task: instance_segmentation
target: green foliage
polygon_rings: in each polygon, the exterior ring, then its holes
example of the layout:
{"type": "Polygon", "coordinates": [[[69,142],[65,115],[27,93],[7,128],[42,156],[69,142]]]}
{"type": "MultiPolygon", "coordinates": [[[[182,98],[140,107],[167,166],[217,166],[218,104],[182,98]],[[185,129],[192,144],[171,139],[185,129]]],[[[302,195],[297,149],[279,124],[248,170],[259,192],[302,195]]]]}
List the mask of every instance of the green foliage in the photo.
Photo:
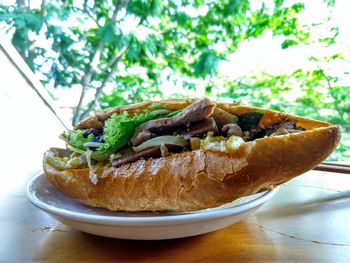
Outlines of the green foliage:
{"type": "Polygon", "coordinates": [[[43,25],[43,19],[38,11],[28,13],[28,10],[25,8],[18,8],[12,11],[12,9],[8,7],[0,7],[0,22],[3,21],[15,28],[12,38],[12,43],[18,50],[26,60],[29,66],[34,70],[34,62],[35,54],[31,51],[29,47],[35,42],[29,38],[29,32],[33,32],[38,34],[41,29],[43,25]]]}
{"type": "Polygon", "coordinates": [[[105,109],[118,106],[125,105],[129,103],[126,99],[122,96],[120,91],[116,92],[115,91],[108,95],[105,94],[101,96],[100,107],[103,109],[105,109]]]}
{"type": "MultiPolygon", "coordinates": [[[[108,2],[94,1],[84,1],[78,4],[73,1],[65,1],[45,2],[40,9],[32,9],[13,6],[1,6],[0,17],[11,27],[16,29],[12,41],[22,54],[31,47],[31,64],[38,58],[48,61],[52,68],[48,71],[39,66],[32,68],[46,76],[45,82],[53,82],[55,87],[70,87],[76,84],[82,84],[83,75],[87,73],[95,53],[100,54],[90,82],[103,82],[109,73],[105,71],[113,64],[112,58],[126,48],[125,54],[120,60],[121,68],[131,68],[137,65],[147,71],[149,83],[158,87],[163,80],[159,73],[169,67],[176,76],[173,81],[183,77],[195,79],[215,76],[220,62],[236,50],[239,43],[246,39],[259,37],[265,30],[270,29],[276,35],[288,36],[282,46],[286,48],[306,39],[306,34],[298,25],[296,16],[303,8],[303,3],[297,3],[289,7],[284,6],[282,1],[275,1],[273,12],[263,4],[259,10],[252,10],[248,0],[194,1],[169,1],[165,4],[159,0],[133,0],[108,2]],[[38,34],[41,30],[45,33],[45,37],[52,42],[51,48],[53,52],[45,52],[28,40],[28,31],[38,34]],[[132,28],[128,33],[125,28],[132,28]],[[101,40],[102,48],[98,48],[101,40]]],[[[116,85],[121,78],[111,78],[110,84],[116,85]]],[[[90,84],[86,89],[97,88],[90,84]]],[[[123,91],[128,90],[125,85],[123,91]]]]}
{"type": "Polygon", "coordinates": [[[194,67],[194,73],[196,77],[201,77],[212,76],[216,73],[219,61],[219,57],[216,55],[214,51],[210,50],[207,50],[202,53],[198,59],[198,61],[194,64],[193,69],[194,67]]]}
{"type": "MultiPolygon", "coordinates": [[[[346,135],[349,131],[350,88],[321,66],[311,70],[300,69],[289,75],[270,75],[263,73],[237,79],[223,78],[218,71],[220,63],[228,58],[244,41],[259,37],[266,32],[271,32],[280,42],[282,50],[301,44],[310,44],[310,28],[299,23],[298,16],[305,8],[303,0],[289,5],[283,0],[275,0],[268,6],[262,0],[260,6],[253,8],[249,0],[170,0],[165,2],[159,0],[65,1],[43,1],[40,8],[34,9],[24,6],[16,6],[0,5],[0,28],[12,36],[12,42],[34,72],[42,76],[43,85],[67,88],[82,88],[81,103],[77,106],[73,120],[74,124],[84,117],[98,104],[103,108],[163,97],[160,86],[172,87],[181,84],[185,91],[195,93],[200,82],[205,91],[205,95],[227,100],[238,100],[245,103],[320,119],[343,125],[346,135]],[[90,102],[85,99],[85,94],[90,90],[95,91],[95,100],[90,102]]],[[[335,44],[340,30],[334,26],[327,35],[316,41],[329,47],[335,44]]],[[[315,65],[340,60],[345,61],[347,57],[338,52],[325,58],[309,58],[315,65]]],[[[349,158],[349,139],[342,142],[334,158],[349,158]]],[[[331,8],[334,4],[335,0],[328,0],[324,3],[331,8]]]]}

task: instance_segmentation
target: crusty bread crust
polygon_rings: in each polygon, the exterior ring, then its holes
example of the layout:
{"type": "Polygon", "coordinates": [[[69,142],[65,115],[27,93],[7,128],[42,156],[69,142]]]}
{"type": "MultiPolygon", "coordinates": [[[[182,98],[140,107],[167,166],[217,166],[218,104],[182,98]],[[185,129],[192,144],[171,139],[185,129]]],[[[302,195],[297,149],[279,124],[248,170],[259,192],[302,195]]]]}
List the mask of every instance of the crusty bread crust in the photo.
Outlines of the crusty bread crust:
{"type": "MultiPolygon", "coordinates": [[[[89,168],[59,171],[46,162],[47,156],[55,154],[49,150],[44,156],[44,168],[45,174],[49,181],[67,195],[87,205],[106,208],[112,210],[137,211],[157,211],[166,210],[189,211],[213,207],[232,201],[242,196],[256,193],[283,183],[311,169],[325,159],[334,149],[338,143],[341,135],[340,128],[331,124],[267,110],[235,104],[220,104],[216,105],[236,115],[246,112],[259,110],[266,112],[260,124],[268,126],[287,118],[295,120],[298,126],[303,127],[307,131],[280,136],[268,137],[245,143],[234,153],[227,153],[195,150],[157,159],[140,160],[130,164],[126,164],[118,168],[113,168],[107,165],[97,168],[98,183],[94,186],[89,177],[89,168]]],[[[120,113],[122,109],[132,112],[138,109],[148,108],[152,103],[143,103],[112,110],[104,114],[110,115],[110,112],[120,113]]],[[[162,101],[162,105],[168,108],[177,109],[186,107],[192,101],[162,101]]],[[[79,128],[86,127],[88,122],[99,120],[95,117],[80,124],[79,128]]]]}

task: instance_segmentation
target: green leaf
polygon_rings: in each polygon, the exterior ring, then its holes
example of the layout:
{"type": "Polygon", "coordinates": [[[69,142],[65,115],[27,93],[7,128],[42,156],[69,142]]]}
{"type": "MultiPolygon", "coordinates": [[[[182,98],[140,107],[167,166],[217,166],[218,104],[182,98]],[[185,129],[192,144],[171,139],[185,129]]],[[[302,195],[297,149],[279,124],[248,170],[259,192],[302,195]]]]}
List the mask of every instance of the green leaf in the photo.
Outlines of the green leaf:
{"type": "Polygon", "coordinates": [[[155,56],[157,52],[157,47],[155,41],[154,36],[150,36],[149,34],[146,39],[144,43],[143,41],[143,46],[145,50],[146,50],[151,54],[149,55],[155,56]]]}
{"type": "Polygon", "coordinates": [[[139,17],[144,17],[148,15],[151,11],[150,9],[150,5],[148,0],[129,0],[128,3],[127,9],[128,13],[134,14],[135,15],[139,17]]]}
{"type": "Polygon", "coordinates": [[[289,39],[285,40],[281,45],[282,49],[286,49],[290,47],[290,46],[297,45],[298,43],[298,41],[289,39]]]}
{"type": "Polygon", "coordinates": [[[304,3],[296,3],[294,4],[293,4],[290,8],[296,12],[297,13],[298,13],[305,9],[305,7],[304,3]]]}
{"type": "Polygon", "coordinates": [[[105,44],[110,44],[117,41],[120,37],[121,38],[119,29],[116,28],[115,25],[110,23],[110,21],[107,21],[104,26],[100,28],[96,31],[96,35],[97,37],[102,39],[105,44]]]}
{"type": "Polygon", "coordinates": [[[200,76],[204,78],[208,75],[212,76],[216,73],[219,61],[219,59],[215,52],[211,50],[205,50],[200,56],[197,63],[195,63],[194,68],[194,70],[195,76],[199,77],[200,76]]]}
{"type": "Polygon", "coordinates": [[[105,123],[104,130],[104,137],[105,143],[99,147],[92,157],[97,159],[99,155],[105,155],[106,152],[115,152],[125,147],[130,140],[134,133],[134,130],[141,124],[153,119],[159,118],[165,115],[165,113],[158,114],[154,114],[151,112],[147,112],[135,115],[131,117],[127,112],[123,112],[125,113],[119,115],[115,114],[110,117],[105,123]]]}
{"type": "Polygon", "coordinates": [[[196,89],[196,84],[194,83],[183,80],[182,82],[182,86],[184,89],[191,90],[195,91],[196,89]]]}
{"type": "Polygon", "coordinates": [[[84,143],[89,142],[90,142],[93,140],[94,136],[93,134],[89,134],[86,138],[84,135],[84,132],[80,130],[73,130],[69,132],[67,138],[68,136],[68,143],[78,149],[82,150],[86,150],[85,146],[84,148],[84,143]]]}
{"type": "Polygon", "coordinates": [[[128,101],[124,98],[119,90],[115,90],[110,94],[104,94],[102,95],[100,104],[102,109],[105,109],[109,108],[119,106],[128,104],[128,101]]]}
{"type": "Polygon", "coordinates": [[[175,17],[175,19],[178,23],[181,26],[185,25],[189,22],[191,21],[191,17],[189,16],[185,13],[181,11],[176,13],[174,19],[175,17]]]}
{"type": "Polygon", "coordinates": [[[149,11],[150,11],[150,15],[154,17],[156,17],[160,15],[161,15],[161,14],[163,10],[163,1],[159,0],[151,0],[149,11]]]}
{"type": "Polygon", "coordinates": [[[225,7],[225,16],[234,15],[238,14],[239,13],[245,13],[249,8],[249,1],[247,0],[229,0],[226,6],[225,7]]]}
{"type": "Polygon", "coordinates": [[[22,28],[17,30],[16,30],[12,38],[12,43],[20,53],[24,55],[28,49],[30,44],[29,40],[28,39],[28,32],[29,32],[26,28],[22,28]]]}
{"type": "Polygon", "coordinates": [[[127,59],[131,61],[132,62],[137,61],[140,55],[141,49],[141,44],[135,36],[133,36],[130,41],[129,47],[126,54],[127,59]]]}

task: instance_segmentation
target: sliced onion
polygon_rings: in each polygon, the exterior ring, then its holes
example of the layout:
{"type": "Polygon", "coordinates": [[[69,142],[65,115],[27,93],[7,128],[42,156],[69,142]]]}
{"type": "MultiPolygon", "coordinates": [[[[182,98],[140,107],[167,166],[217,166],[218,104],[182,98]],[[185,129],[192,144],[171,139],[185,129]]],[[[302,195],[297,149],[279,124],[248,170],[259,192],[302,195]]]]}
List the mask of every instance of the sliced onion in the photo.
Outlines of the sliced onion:
{"type": "Polygon", "coordinates": [[[92,147],[96,148],[100,147],[103,143],[95,142],[87,142],[83,144],[85,148],[86,147],[92,147]]]}
{"type": "Polygon", "coordinates": [[[164,114],[170,113],[171,111],[167,109],[156,109],[158,110],[153,110],[149,113],[153,115],[164,114]]]}
{"type": "Polygon", "coordinates": [[[69,149],[74,152],[81,154],[84,154],[85,152],[85,150],[82,150],[68,144],[67,147],[69,149]]]}
{"type": "Polygon", "coordinates": [[[134,147],[132,147],[135,152],[138,152],[150,147],[157,146],[159,146],[163,144],[166,145],[175,145],[179,146],[184,147],[187,145],[187,141],[185,140],[180,136],[175,136],[165,135],[167,136],[162,136],[156,137],[152,139],[146,141],[138,146],[134,147]]]}
{"type": "Polygon", "coordinates": [[[87,150],[85,154],[86,157],[89,170],[89,178],[92,184],[96,185],[98,181],[98,179],[91,162],[91,156],[92,152],[91,150],[87,150]]]}
{"type": "Polygon", "coordinates": [[[219,128],[220,130],[225,124],[232,123],[237,123],[238,121],[238,117],[228,112],[217,107],[215,107],[213,115],[215,121],[219,128]]]}

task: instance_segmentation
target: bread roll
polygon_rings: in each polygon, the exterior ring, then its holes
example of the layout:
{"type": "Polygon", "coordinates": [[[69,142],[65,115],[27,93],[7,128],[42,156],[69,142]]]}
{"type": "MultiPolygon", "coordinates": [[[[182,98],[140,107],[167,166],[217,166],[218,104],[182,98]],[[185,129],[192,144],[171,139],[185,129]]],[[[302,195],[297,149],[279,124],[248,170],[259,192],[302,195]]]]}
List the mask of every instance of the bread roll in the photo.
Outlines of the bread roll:
{"type": "MultiPolygon", "coordinates": [[[[126,164],[118,168],[114,168],[109,164],[96,164],[96,174],[99,179],[96,185],[90,181],[89,168],[59,171],[47,162],[47,157],[51,155],[59,156],[61,152],[51,150],[45,153],[43,163],[44,171],[48,180],[64,193],[74,199],[89,206],[106,208],[110,210],[137,211],[160,211],[164,210],[191,211],[218,206],[234,200],[240,197],[256,193],[279,185],[311,169],[324,160],[334,149],[338,143],[341,135],[340,128],[329,123],[307,119],[283,113],[235,104],[217,103],[217,106],[235,115],[240,115],[247,112],[260,111],[265,113],[259,124],[264,127],[269,127],[287,118],[296,121],[297,126],[305,129],[305,131],[278,136],[271,136],[244,143],[234,153],[195,150],[155,159],[139,160],[133,163],[126,164]]],[[[146,109],[155,104],[159,104],[166,108],[173,110],[184,108],[194,101],[170,101],[149,102],[114,108],[81,122],[76,128],[102,127],[105,120],[114,113],[119,113],[126,111],[133,113],[141,109],[146,109]]]]}

